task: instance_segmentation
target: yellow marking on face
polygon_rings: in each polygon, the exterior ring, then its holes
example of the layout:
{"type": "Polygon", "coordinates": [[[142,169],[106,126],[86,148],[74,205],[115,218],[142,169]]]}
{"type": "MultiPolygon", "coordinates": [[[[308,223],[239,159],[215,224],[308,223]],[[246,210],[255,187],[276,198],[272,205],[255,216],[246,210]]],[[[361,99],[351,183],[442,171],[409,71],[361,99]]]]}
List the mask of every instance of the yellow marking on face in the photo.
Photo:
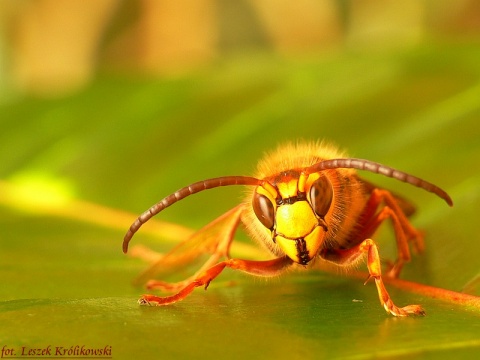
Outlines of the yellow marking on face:
{"type": "MultiPolygon", "coordinates": [[[[266,190],[264,186],[258,186],[256,190],[255,191],[260,194],[264,195],[271,200],[274,205],[275,205],[275,201],[276,195],[274,197],[274,194],[270,191],[270,188],[266,190]]],[[[272,186],[273,190],[274,189],[273,186],[272,186]]]]}
{"type": "Polygon", "coordinates": [[[318,223],[318,222],[309,204],[305,201],[298,201],[293,204],[278,206],[276,213],[276,232],[283,235],[288,238],[301,238],[308,235],[318,223]]]}
{"type": "Polygon", "coordinates": [[[260,188],[265,190],[265,193],[261,192],[262,193],[267,196],[270,195],[269,197],[273,200],[278,196],[278,193],[275,187],[270,184],[269,182],[265,181],[260,188]]]}
{"type": "Polygon", "coordinates": [[[287,239],[281,236],[277,236],[276,238],[276,242],[277,244],[289,258],[298,263],[301,261],[299,260],[296,246],[296,242],[295,240],[287,239]]]}
{"type": "Polygon", "coordinates": [[[318,226],[308,235],[305,238],[310,259],[314,258],[317,254],[323,243],[324,237],[325,237],[325,233],[324,229],[320,226],[318,226]]]}
{"type": "Polygon", "coordinates": [[[298,180],[298,191],[301,192],[306,192],[305,187],[306,189],[306,182],[308,178],[308,175],[304,172],[302,172],[298,180]]]}
{"type": "Polygon", "coordinates": [[[298,179],[292,178],[291,180],[284,182],[280,182],[276,184],[277,187],[282,198],[288,198],[292,197],[297,196],[297,189],[298,179]]]}
{"type": "MultiPolygon", "coordinates": [[[[323,243],[325,233],[322,227],[318,226],[311,232],[303,238],[306,243],[306,248],[308,252],[308,261],[314,258],[317,254],[323,243]]],[[[286,255],[294,261],[298,263],[302,263],[302,259],[300,259],[296,240],[288,239],[282,236],[278,235],[276,238],[276,242],[279,247],[283,250],[286,255]]]]}

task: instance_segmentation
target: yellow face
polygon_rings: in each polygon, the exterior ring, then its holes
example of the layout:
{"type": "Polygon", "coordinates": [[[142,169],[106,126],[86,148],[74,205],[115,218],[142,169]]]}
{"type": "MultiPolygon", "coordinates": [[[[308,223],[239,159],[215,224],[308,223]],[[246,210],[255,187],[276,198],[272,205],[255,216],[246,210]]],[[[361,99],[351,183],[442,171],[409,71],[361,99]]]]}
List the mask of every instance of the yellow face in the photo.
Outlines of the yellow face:
{"type": "Polygon", "coordinates": [[[257,187],[253,197],[253,210],[258,219],[266,229],[270,230],[272,241],[277,244],[286,255],[296,262],[305,265],[317,255],[323,243],[327,229],[327,225],[324,219],[330,208],[333,195],[333,189],[327,178],[318,174],[312,174],[307,177],[298,172],[290,171],[281,174],[257,187]]]}

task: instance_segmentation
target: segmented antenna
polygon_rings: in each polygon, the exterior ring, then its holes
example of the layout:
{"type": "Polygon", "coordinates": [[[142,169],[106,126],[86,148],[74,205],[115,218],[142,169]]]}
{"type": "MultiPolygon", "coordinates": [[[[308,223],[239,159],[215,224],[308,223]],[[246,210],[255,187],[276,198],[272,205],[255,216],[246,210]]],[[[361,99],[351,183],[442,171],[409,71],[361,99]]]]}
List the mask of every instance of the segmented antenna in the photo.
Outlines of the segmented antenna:
{"type": "Polygon", "coordinates": [[[128,250],[128,245],[135,232],[137,232],[142,225],[159,212],[190,195],[206,190],[222,186],[239,185],[260,185],[262,181],[253,177],[237,176],[227,176],[225,177],[213,178],[197,182],[181,189],[166,197],[143,213],[132,223],[124,238],[123,245],[123,251],[125,254],[128,250]]]}
{"type": "Polygon", "coordinates": [[[341,158],[337,159],[330,159],[321,161],[309,167],[305,170],[307,174],[313,173],[328,169],[347,168],[351,168],[368,171],[390,177],[412,185],[433,193],[446,201],[449,206],[453,206],[453,202],[449,195],[442,189],[437,186],[422,179],[409,174],[381,164],[364,159],[350,158],[341,158]]]}

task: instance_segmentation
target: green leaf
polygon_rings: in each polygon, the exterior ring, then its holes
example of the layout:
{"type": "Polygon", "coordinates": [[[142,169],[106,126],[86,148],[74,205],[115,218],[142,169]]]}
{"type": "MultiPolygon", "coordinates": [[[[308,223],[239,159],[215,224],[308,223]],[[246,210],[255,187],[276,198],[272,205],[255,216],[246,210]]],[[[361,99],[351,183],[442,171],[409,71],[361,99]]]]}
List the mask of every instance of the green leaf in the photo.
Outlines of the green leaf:
{"type": "MultiPolygon", "coordinates": [[[[347,54],[312,60],[283,60],[261,57],[246,61],[226,60],[221,66],[177,80],[133,80],[112,77],[99,79],[84,91],[67,98],[52,100],[25,99],[1,106],[0,233],[0,347],[13,348],[18,356],[24,347],[103,348],[110,346],[113,358],[287,358],[364,358],[381,357],[471,358],[480,353],[480,309],[405,291],[386,284],[397,305],[423,304],[427,317],[392,318],[380,307],[374,284],[327,273],[302,271],[265,282],[227,270],[205,290],[198,289],[184,301],[167,307],[141,307],[135,302],[145,290],[131,287],[131,281],[148,265],[121,253],[122,238],[135,215],[178,188],[202,179],[231,174],[250,175],[261,155],[284,141],[330,139],[355,156],[377,161],[412,173],[444,187],[455,201],[453,209],[431,194],[374,174],[361,175],[416,202],[418,210],[413,223],[426,231],[426,253],[407,264],[401,277],[416,282],[457,291],[479,275],[480,246],[476,216],[480,211],[480,141],[480,69],[478,45],[439,45],[380,55],[347,54]]],[[[243,190],[234,187],[211,190],[188,198],[165,211],[159,219],[198,229],[243,200],[243,190]]],[[[142,229],[132,241],[163,252],[172,247],[180,232],[142,229]]],[[[395,247],[389,223],[376,235],[383,258],[395,258],[395,247]]],[[[247,236],[240,235],[240,242],[248,244],[247,236]]]]}

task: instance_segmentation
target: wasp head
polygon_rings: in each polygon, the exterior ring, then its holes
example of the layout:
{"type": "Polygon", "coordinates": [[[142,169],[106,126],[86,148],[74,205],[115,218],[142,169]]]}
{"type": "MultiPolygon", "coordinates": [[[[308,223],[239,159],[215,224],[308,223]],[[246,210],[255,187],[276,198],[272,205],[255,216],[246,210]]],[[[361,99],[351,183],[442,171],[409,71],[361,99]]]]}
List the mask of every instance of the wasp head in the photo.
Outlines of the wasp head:
{"type": "Polygon", "coordinates": [[[333,196],[333,189],[327,177],[319,173],[312,174],[308,176],[301,172],[293,171],[284,172],[270,179],[265,180],[255,191],[253,197],[253,209],[256,216],[263,226],[271,232],[272,241],[277,244],[286,255],[299,264],[306,265],[316,256],[324,241],[328,228],[325,218],[330,209],[333,196]]]}

